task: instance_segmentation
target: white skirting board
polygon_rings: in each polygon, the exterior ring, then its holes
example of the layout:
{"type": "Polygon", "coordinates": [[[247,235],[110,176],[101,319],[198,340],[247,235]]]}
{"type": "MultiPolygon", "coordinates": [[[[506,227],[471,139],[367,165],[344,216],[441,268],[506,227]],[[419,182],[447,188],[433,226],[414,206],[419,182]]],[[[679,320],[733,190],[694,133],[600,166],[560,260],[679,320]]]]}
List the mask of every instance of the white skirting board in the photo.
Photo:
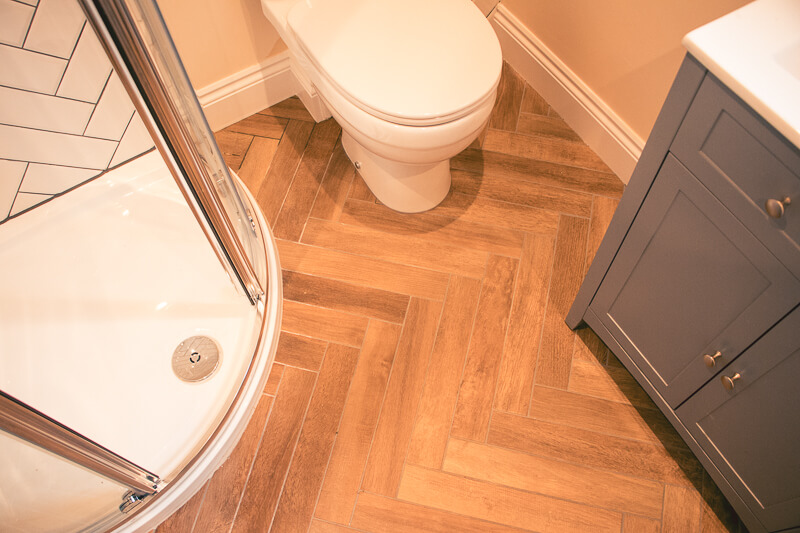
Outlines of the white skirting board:
{"type": "Polygon", "coordinates": [[[266,60],[258,65],[254,65],[210,85],[197,90],[197,95],[212,131],[217,131],[298,93],[298,84],[291,70],[288,50],[266,60]]]}
{"type": "Polygon", "coordinates": [[[627,184],[644,146],[644,140],[633,131],[618,115],[501,3],[491,14],[489,18],[500,41],[504,58],[559,114],[622,180],[627,184]]]}

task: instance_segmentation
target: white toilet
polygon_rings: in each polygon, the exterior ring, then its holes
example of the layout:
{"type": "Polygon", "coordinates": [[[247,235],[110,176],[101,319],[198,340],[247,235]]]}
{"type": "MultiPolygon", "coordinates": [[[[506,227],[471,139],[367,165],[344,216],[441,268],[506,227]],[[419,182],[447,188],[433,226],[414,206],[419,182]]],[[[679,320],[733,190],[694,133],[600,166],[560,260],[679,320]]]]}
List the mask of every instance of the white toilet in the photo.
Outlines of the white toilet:
{"type": "Polygon", "coordinates": [[[443,200],[450,188],[449,160],[472,142],[486,124],[494,104],[502,66],[501,49],[493,30],[478,8],[469,0],[261,0],[263,11],[290,50],[293,71],[305,90],[299,94],[318,121],[331,113],[343,129],[342,139],[345,150],[378,200],[394,210],[411,213],[431,209],[443,200]],[[323,105],[314,105],[315,92],[323,105]]]}

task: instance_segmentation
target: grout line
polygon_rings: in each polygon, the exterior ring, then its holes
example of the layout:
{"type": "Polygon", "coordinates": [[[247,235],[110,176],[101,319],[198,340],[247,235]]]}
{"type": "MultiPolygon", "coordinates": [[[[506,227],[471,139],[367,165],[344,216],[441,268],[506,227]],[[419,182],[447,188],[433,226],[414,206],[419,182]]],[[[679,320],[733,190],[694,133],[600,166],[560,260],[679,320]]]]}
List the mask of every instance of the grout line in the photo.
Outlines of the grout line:
{"type": "Polygon", "coordinates": [[[17,2],[17,3],[31,7],[33,7],[33,13],[28,24],[22,43],[18,48],[25,49],[25,44],[30,33],[31,28],[33,24],[39,9],[40,3],[35,6],[31,6],[22,2],[17,2]]]}
{"type": "MultiPolygon", "coordinates": [[[[92,104],[92,111],[82,132],[80,136],[87,137],[86,133],[94,115],[105,92],[108,86],[113,75],[113,71],[109,74],[100,92],[97,102],[92,104]]],[[[135,110],[131,113],[131,117],[128,121],[128,125],[129,125],[135,110]]],[[[127,124],[123,134],[127,130],[127,124]]],[[[120,142],[121,138],[115,141],[120,142]]]]}

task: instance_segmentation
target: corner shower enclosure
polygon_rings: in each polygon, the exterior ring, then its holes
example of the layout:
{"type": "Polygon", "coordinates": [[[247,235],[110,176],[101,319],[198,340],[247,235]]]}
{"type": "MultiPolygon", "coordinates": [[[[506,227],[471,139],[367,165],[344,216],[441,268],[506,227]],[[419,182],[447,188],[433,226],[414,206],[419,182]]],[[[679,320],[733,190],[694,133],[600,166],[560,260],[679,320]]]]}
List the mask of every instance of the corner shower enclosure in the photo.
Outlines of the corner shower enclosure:
{"type": "Polygon", "coordinates": [[[272,236],[251,196],[224,164],[154,0],[26,0],[0,5],[0,246],[0,530],[12,532],[151,530],[195,493],[231,453],[261,395],[272,364],[279,330],[281,297],[280,270],[272,236]]]}

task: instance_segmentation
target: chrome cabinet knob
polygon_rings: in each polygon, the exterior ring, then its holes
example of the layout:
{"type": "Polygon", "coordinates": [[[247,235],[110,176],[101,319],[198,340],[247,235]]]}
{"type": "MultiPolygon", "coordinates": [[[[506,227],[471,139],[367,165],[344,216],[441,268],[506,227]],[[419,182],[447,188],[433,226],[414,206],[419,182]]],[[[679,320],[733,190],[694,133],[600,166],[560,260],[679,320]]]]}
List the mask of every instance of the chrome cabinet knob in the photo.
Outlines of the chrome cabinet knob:
{"type": "Polygon", "coordinates": [[[765,204],[765,208],[768,215],[773,218],[781,218],[784,214],[785,210],[785,206],[791,204],[791,199],[788,197],[786,197],[782,200],[772,199],[768,199],[765,204]]]}
{"type": "Polygon", "coordinates": [[[721,379],[724,388],[729,391],[734,389],[735,383],[738,380],[742,377],[738,372],[731,376],[722,376],[721,379]]]}
{"type": "Polygon", "coordinates": [[[717,358],[722,356],[721,351],[717,351],[713,355],[707,354],[704,355],[703,358],[705,364],[708,368],[712,368],[715,366],[717,358]]]}

